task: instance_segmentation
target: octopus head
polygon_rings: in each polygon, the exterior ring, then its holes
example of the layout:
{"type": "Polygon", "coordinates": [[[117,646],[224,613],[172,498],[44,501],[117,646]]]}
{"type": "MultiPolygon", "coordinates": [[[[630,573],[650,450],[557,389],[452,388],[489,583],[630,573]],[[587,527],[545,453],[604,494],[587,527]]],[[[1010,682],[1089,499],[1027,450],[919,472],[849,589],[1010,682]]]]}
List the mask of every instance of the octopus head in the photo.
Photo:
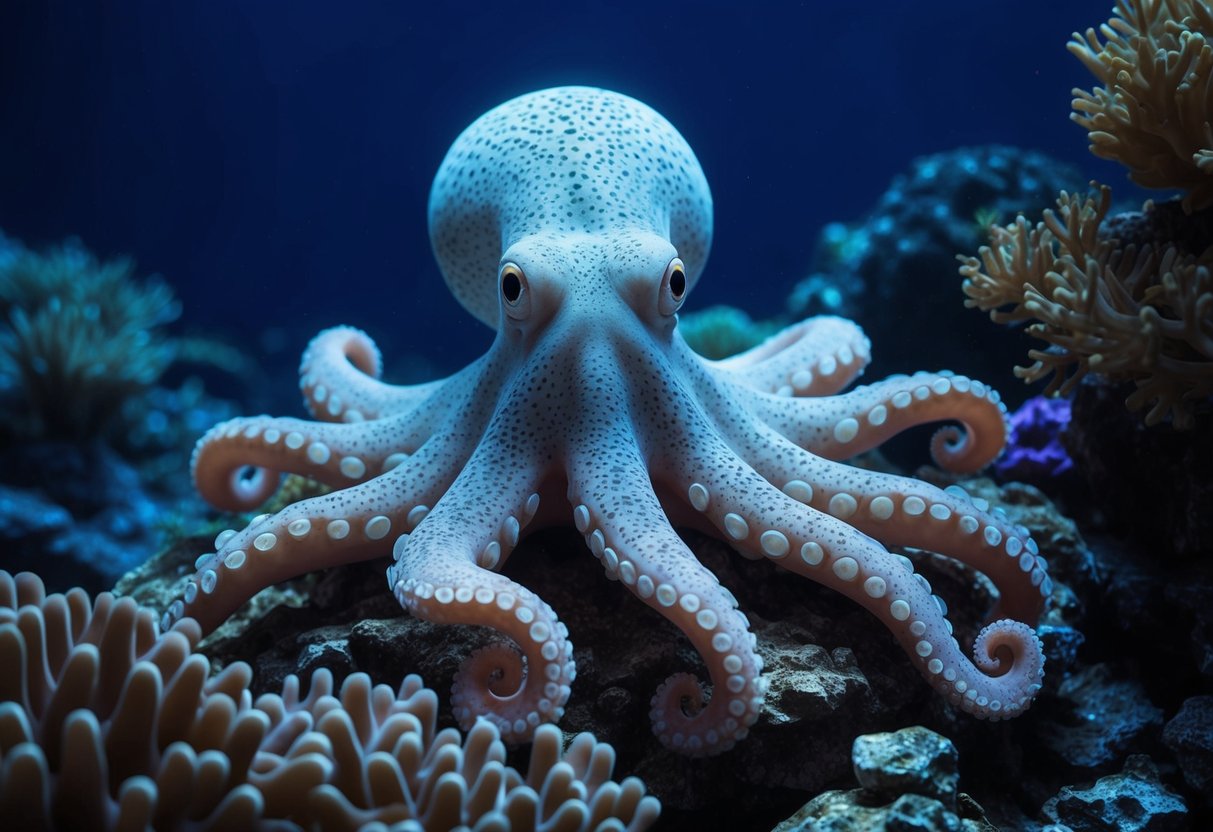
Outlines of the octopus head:
{"type": "Polygon", "coordinates": [[[703,270],[712,238],[712,202],[705,176],[689,145],[667,120],[645,104],[619,93],[587,87],[561,87],[528,94],[504,103],[479,118],[457,138],[440,166],[429,198],[430,239],[447,284],[465,308],[489,325],[533,329],[547,323],[558,308],[597,308],[606,296],[623,300],[642,320],[658,326],[670,322],[703,270]]]}
{"type": "Polygon", "coordinates": [[[657,234],[634,232],[608,241],[588,235],[538,234],[522,237],[503,253],[497,275],[498,333],[528,343],[555,326],[563,330],[572,325],[585,332],[602,325],[631,332],[636,323],[658,337],[669,334],[677,323],[677,314],[691,289],[687,268],[674,245],[657,234]]]}

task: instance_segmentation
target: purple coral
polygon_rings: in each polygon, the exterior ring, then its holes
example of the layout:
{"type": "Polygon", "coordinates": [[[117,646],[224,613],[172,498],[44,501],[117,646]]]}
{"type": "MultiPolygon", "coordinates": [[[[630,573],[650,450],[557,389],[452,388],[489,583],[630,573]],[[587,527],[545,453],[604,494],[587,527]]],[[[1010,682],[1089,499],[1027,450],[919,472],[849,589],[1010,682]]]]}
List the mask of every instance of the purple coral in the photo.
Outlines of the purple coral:
{"type": "Polygon", "coordinates": [[[1036,396],[1029,399],[1010,416],[1010,431],[1005,451],[994,465],[1000,478],[1036,482],[1052,479],[1072,470],[1073,463],[1061,442],[1061,434],[1070,421],[1071,405],[1068,399],[1036,396]]]}

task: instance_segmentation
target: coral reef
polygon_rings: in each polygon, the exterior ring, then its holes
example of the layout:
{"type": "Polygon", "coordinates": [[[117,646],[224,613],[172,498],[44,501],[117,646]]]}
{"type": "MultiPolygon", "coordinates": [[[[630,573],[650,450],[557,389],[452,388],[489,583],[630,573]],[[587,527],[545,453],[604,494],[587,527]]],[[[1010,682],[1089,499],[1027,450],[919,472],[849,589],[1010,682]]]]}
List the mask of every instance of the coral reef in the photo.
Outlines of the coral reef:
{"type": "Polygon", "coordinates": [[[670,123],[638,101],[598,88],[562,87],[521,96],[484,114],[454,142],[436,176],[430,202],[430,231],[445,280],[468,309],[500,332],[484,357],[451,377],[413,386],[383,383],[381,354],[367,334],[348,326],[322,331],[306,349],[300,369],[301,390],[314,419],[251,417],[219,424],[198,442],[191,466],[199,493],[215,507],[247,512],[273,494],[284,471],[316,478],[335,490],[220,533],[164,616],[164,627],[190,616],[209,631],[267,585],[313,570],[393,554],[387,584],[410,614],[442,623],[486,625],[514,644],[493,644],[472,654],[452,688],[457,714],[465,727],[480,715],[494,720],[507,741],[525,741],[537,725],[562,718],[576,672],[569,630],[548,602],[501,571],[525,533],[570,519],[611,578],[678,626],[702,657],[714,690],[709,700],[694,674],[676,673],[657,689],[649,718],[666,746],[696,757],[724,753],[747,736],[763,705],[767,684],[750,621],[733,596],[676,535],[674,522],[713,532],[747,555],[840,592],[885,622],[924,679],[949,701],[976,717],[1000,721],[1024,713],[1040,688],[1044,662],[1034,627],[1054,586],[1030,534],[966,495],[904,476],[882,475],[841,463],[912,427],[951,418],[929,443],[936,465],[957,473],[978,471],[996,457],[1005,442],[1004,404],[987,384],[949,372],[899,376],[847,390],[867,364],[871,345],[857,325],[825,315],[789,326],[743,354],[719,361],[703,360],[679,336],[677,315],[704,265],[711,237],[710,193],[693,153],[670,123]],[[885,546],[922,546],[980,571],[999,589],[999,601],[965,650],[927,580],[885,546]],[[579,140],[614,143],[628,152],[610,165],[563,149],[579,140]],[[496,142],[537,118],[546,126],[534,143],[496,142]],[[571,176],[533,177],[556,159],[566,160],[571,176]]]}
{"type": "Polygon", "coordinates": [[[635,777],[613,783],[614,751],[587,734],[579,735],[562,754],[560,733],[550,726],[537,733],[526,774],[505,766],[505,749],[494,726],[478,721],[464,739],[453,729],[437,730],[437,698],[414,674],[406,677],[397,692],[352,673],[337,690],[327,669],[314,673],[306,696],[296,676],[286,678],[280,693],[251,698],[251,668],[238,661],[212,677],[207,659],[191,650],[198,637],[197,624],[187,620],[160,636],[152,612],[105,592],[92,601],[80,590],[48,596],[36,575],[0,573],[0,811],[8,829],[206,828],[247,830],[269,820],[284,821],[275,828],[355,829],[375,821],[411,829],[443,830],[461,826],[482,830],[587,829],[647,829],[660,809],[635,777]]]}
{"type": "Polygon", "coordinates": [[[130,259],[100,261],[74,240],[39,254],[5,238],[0,239],[0,543],[0,569],[36,571],[54,589],[80,586],[93,593],[107,588],[157,548],[162,525],[197,513],[198,507],[181,475],[181,459],[207,426],[234,413],[233,407],[212,397],[196,377],[184,378],[175,390],[162,386],[166,368],[181,357],[232,364],[232,351],[217,350],[210,340],[169,337],[165,325],[180,313],[172,291],[159,279],[136,280],[130,259]]]}
{"type": "Polygon", "coordinates": [[[1213,280],[1209,272],[1213,247],[1196,256],[1177,248],[1127,245],[1099,233],[1112,201],[1106,185],[1093,195],[1061,193],[1055,211],[1044,211],[1044,219],[1033,227],[1021,214],[1011,226],[990,228],[990,245],[981,247],[978,257],[961,258],[965,306],[987,311],[998,324],[1032,321],[1026,332],[1050,344],[1050,349],[1029,351],[1034,364],[1014,370],[1026,382],[1049,378],[1046,394],[1069,394],[1090,370],[1114,380],[1133,380],[1137,388],[1125,402],[1133,411],[1153,403],[1145,417],[1146,424],[1156,424],[1170,414],[1176,427],[1192,427],[1192,403],[1205,400],[1213,391],[1213,280]]]}
{"type": "Polygon", "coordinates": [[[125,258],[101,262],[77,243],[70,242],[41,254],[24,249],[0,262],[0,374],[11,377],[25,402],[21,412],[3,414],[20,435],[79,439],[101,435],[129,396],[148,389],[173,359],[173,345],[161,327],[178,316],[180,310],[169,287],[157,279],[135,282],[133,262],[125,258]]]}
{"type": "MultiPolygon", "coordinates": [[[[1169,416],[1177,429],[1194,425],[1193,409],[1205,405],[1213,391],[1213,243],[1209,217],[1196,214],[1179,223],[1169,207],[1148,202],[1140,215],[1108,221],[1111,190],[1092,182],[1093,194],[1061,193],[1055,211],[1044,211],[1044,220],[1033,225],[1021,214],[1011,226],[990,226],[990,243],[975,257],[960,256],[966,306],[985,310],[996,323],[1030,322],[1027,333],[1048,343],[1048,349],[1029,351],[1034,364],[1014,371],[1028,383],[1049,377],[1047,392],[1068,394],[1089,371],[1115,381],[1131,380],[1137,388],[1125,401],[1133,411],[1151,404],[1144,421],[1154,425],[1169,416]]],[[[1213,47],[1205,41],[1213,31],[1213,8],[1201,0],[1117,0],[1113,18],[1097,32],[1075,33],[1068,47],[1103,85],[1091,91],[1075,89],[1072,118],[1088,131],[1092,153],[1124,164],[1132,180],[1145,187],[1183,189],[1182,210],[1188,216],[1213,204],[1213,47]]]]}

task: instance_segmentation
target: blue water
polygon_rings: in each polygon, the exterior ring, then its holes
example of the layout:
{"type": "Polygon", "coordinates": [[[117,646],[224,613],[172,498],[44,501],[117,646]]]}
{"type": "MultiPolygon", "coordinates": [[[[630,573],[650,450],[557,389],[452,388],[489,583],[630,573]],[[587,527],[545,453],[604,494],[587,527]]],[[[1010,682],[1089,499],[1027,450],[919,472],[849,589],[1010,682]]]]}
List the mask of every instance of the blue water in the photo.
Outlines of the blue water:
{"type": "Polygon", "coordinates": [[[690,308],[726,301],[760,314],[778,313],[791,286],[805,274],[819,228],[828,221],[858,219],[913,156],[966,144],[1000,142],[1041,149],[1117,186],[1124,173],[1089,156],[1083,131],[1068,121],[1070,89],[1092,81],[1064,46],[1071,32],[1106,20],[1110,0],[1054,0],[756,4],[752,11],[731,3],[428,3],[235,2],[6,0],[0,7],[0,229],[35,246],[76,235],[102,255],[131,253],[144,271],[161,272],[184,300],[186,325],[227,333],[252,347],[268,328],[283,334],[272,346],[296,357],[307,332],[340,322],[363,326],[394,350],[426,355],[438,370],[454,370],[483,351],[491,336],[446,293],[429,250],[424,214],[430,180],[450,141],[477,115],[509,97],[544,86],[579,83],[610,87],[640,98],[667,116],[686,136],[706,170],[716,202],[716,241],[709,267],[690,308]]]}

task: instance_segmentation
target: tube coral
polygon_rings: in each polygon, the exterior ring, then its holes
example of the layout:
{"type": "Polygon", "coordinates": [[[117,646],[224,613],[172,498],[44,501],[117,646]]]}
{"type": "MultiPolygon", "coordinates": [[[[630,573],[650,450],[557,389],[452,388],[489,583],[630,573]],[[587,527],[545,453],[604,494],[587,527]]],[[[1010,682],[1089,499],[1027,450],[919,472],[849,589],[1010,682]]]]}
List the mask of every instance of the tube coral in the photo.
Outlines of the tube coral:
{"type": "Polygon", "coordinates": [[[613,783],[614,751],[588,734],[579,735],[562,754],[560,732],[551,726],[538,730],[526,775],[505,766],[505,749],[496,728],[482,720],[463,737],[454,729],[437,730],[437,698],[414,674],[405,678],[398,692],[353,673],[336,692],[331,674],[317,671],[305,697],[295,676],[288,677],[280,693],[251,698],[251,668],[239,662],[212,676],[206,658],[191,651],[199,632],[189,618],[161,636],[151,612],[104,592],[94,602],[80,589],[48,596],[36,575],[0,573],[0,813],[8,829],[214,829],[283,828],[356,829],[375,822],[406,830],[515,830],[644,829],[656,819],[660,806],[635,777],[613,783]]]}

